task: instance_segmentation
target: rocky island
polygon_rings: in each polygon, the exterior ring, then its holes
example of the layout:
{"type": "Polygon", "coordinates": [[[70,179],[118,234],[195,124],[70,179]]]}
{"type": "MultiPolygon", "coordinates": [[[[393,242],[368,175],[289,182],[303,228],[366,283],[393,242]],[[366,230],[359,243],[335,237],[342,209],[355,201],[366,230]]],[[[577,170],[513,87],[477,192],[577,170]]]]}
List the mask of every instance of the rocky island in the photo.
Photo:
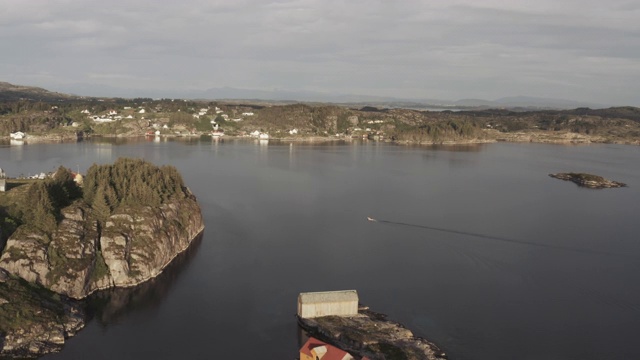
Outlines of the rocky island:
{"type": "Polygon", "coordinates": [[[567,181],[571,181],[575,183],[580,186],[594,189],[613,188],[626,187],[627,185],[623,183],[610,180],[604,178],[600,176],[590,174],[582,173],[558,173],[554,174],[549,174],[549,176],[555,178],[567,181]]]}
{"type": "Polygon", "coordinates": [[[356,355],[359,359],[380,360],[396,359],[417,360],[444,360],[448,357],[438,346],[420,337],[415,337],[413,333],[402,325],[387,319],[386,315],[374,312],[363,306],[359,305],[357,292],[353,290],[336,291],[309,293],[300,293],[298,300],[298,308],[297,319],[301,327],[309,336],[319,339],[347,352],[352,356],[356,355]]]}
{"type": "Polygon", "coordinates": [[[65,339],[83,326],[81,309],[73,299],[82,299],[99,290],[118,287],[132,287],[154,278],[181,253],[185,251],[204,228],[200,209],[195,197],[185,185],[177,170],[170,166],[157,167],[143,160],[119,159],[112,165],[94,165],[88,170],[81,187],[76,184],[70,171],[61,167],[52,178],[25,184],[8,192],[0,204],[0,222],[6,242],[0,260],[0,319],[11,319],[0,323],[0,356],[32,357],[59,350],[65,339]],[[42,308],[30,309],[32,303],[42,303],[42,308]]]}

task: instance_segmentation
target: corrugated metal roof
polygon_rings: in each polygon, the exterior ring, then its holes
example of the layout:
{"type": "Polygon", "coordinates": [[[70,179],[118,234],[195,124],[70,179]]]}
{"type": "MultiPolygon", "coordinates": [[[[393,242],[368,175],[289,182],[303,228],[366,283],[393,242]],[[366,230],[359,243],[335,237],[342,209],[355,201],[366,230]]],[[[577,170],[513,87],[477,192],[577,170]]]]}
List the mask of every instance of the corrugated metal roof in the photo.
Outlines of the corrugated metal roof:
{"type": "Polygon", "coordinates": [[[348,301],[358,301],[358,296],[356,290],[344,290],[340,291],[315,292],[299,293],[299,301],[304,304],[315,303],[343,302],[348,301]]]}

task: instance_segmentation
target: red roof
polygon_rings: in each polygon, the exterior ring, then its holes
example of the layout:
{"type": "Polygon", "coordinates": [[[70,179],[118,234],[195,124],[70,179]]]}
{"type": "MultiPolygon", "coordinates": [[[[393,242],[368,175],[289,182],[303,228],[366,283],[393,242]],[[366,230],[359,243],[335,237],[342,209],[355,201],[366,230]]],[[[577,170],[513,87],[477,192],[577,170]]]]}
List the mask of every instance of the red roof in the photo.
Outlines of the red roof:
{"type": "Polygon", "coordinates": [[[326,353],[321,358],[321,360],[342,360],[348,353],[338,348],[314,338],[310,337],[300,350],[300,352],[306,354],[304,355],[312,356],[311,351],[314,349],[321,347],[326,347],[326,353]]]}

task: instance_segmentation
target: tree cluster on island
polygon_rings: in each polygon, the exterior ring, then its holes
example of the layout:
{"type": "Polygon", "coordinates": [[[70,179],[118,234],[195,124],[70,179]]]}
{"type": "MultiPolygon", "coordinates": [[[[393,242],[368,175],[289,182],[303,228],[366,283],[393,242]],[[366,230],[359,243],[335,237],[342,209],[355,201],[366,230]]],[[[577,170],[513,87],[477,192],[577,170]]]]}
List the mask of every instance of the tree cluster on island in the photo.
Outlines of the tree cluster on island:
{"type": "Polygon", "coordinates": [[[158,167],[141,159],[120,158],[112,164],[100,165],[95,164],[90,167],[83,179],[82,187],[76,183],[74,174],[67,168],[60,166],[51,178],[35,182],[29,181],[24,184],[26,189],[15,189],[18,196],[0,203],[0,228],[2,228],[2,237],[7,238],[21,225],[39,230],[50,237],[61,218],[61,210],[75,202],[79,203],[82,207],[90,210],[94,218],[103,223],[110,215],[125,207],[130,208],[143,205],[157,207],[171,199],[187,197],[187,191],[181,176],[175,167],[171,166],[158,167]]]}

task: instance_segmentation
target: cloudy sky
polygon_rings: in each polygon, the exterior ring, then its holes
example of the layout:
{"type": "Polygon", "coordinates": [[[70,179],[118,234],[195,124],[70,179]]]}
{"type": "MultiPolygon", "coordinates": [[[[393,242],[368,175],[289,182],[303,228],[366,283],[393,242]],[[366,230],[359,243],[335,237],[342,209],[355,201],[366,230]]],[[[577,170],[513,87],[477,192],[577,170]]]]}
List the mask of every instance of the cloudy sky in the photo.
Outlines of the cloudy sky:
{"type": "Polygon", "coordinates": [[[640,105],[640,0],[401,0],[177,0],[0,0],[0,81],[58,89],[84,89],[87,85],[139,90],[142,97],[146,91],[161,89],[180,91],[225,87],[267,90],[277,89],[414,98],[457,99],[466,98],[492,99],[518,95],[559,98],[617,105],[640,105]]]}

